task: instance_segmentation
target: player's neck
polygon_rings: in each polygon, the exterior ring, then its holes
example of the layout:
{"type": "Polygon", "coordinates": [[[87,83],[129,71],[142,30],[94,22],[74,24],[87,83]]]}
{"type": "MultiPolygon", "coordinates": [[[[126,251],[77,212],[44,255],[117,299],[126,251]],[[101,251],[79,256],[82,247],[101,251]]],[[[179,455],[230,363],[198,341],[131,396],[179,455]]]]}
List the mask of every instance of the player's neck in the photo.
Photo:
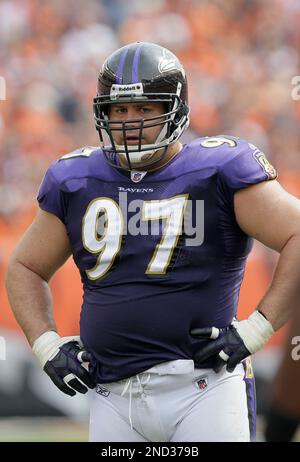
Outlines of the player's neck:
{"type": "MultiPolygon", "coordinates": [[[[169,146],[166,153],[165,154],[162,159],[152,165],[151,165],[144,167],[136,168],[136,170],[141,171],[148,171],[146,172],[154,171],[161,168],[171,161],[182,149],[182,144],[179,140],[173,144],[169,146]]],[[[158,158],[159,158],[161,154],[161,152],[156,152],[158,158]]]]}
{"type": "MultiPolygon", "coordinates": [[[[134,168],[134,170],[139,171],[148,171],[146,172],[154,171],[161,168],[168,163],[182,150],[183,146],[181,142],[179,141],[178,141],[173,144],[169,146],[163,158],[156,162],[148,166],[142,166],[134,168]]],[[[127,162],[122,158],[120,158],[120,164],[126,168],[127,166],[127,162]]],[[[155,155],[159,159],[162,154],[162,151],[158,151],[155,155]]]]}

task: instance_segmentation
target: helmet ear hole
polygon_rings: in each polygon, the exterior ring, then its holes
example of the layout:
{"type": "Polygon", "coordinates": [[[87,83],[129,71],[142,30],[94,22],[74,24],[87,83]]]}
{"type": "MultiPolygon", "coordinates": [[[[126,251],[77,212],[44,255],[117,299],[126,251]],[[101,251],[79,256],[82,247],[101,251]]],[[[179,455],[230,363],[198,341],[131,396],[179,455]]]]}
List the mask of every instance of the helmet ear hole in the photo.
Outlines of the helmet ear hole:
{"type": "Polygon", "coordinates": [[[175,123],[177,127],[181,121],[183,117],[188,115],[189,111],[188,107],[185,105],[181,105],[180,109],[179,109],[174,118],[174,123],[175,123]]]}
{"type": "Polygon", "coordinates": [[[111,105],[107,104],[108,105],[103,105],[102,109],[102,113],[105,114],[103,115],[109,117],[111,112],[111,105]]]}

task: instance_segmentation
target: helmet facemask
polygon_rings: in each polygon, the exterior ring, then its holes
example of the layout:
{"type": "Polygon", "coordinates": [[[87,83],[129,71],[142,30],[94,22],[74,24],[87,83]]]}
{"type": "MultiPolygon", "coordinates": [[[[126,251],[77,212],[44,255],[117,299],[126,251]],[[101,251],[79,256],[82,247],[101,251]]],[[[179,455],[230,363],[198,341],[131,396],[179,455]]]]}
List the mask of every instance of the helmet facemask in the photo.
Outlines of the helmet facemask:
{"type": "Polygon", "coordinates": [[[107,161],[117,167],[129,170],[141,168],[154,164],[163,158],[169,145],[177,141],[188,124],[188,107],[180,100],[181,83],[178,81],[176,93],[154,93],[144,92],[142,83],[127,85],[119,85],[115,84],[111,86],[110,95],[97,95],[94,99],[94,115],[96,128],[99,134],[101,146],[107,161]],[[151,117],[146,117],[141,119],[115,120],[109,120],[109,106],[115,104],[142,103],[152,103],[155,102],[163,103],[166,112],[157,116],[151,117]],[[150,144],[142,144],[143,130],[161,125],[161,129],[154,143],[150,144]],[[127,143],[127,139],[132,131],[138,132],[138,142],[134,145],[127,143]],[[117,144],[114,139],[113,135],[115,131],[122,131],[124,144],[117,144]],[[128,168],[118,165],[113,161],[114,153],[125,160],[128,168]],[[161,155],[157,157],[153,155],[161,149],[161,155]]]}

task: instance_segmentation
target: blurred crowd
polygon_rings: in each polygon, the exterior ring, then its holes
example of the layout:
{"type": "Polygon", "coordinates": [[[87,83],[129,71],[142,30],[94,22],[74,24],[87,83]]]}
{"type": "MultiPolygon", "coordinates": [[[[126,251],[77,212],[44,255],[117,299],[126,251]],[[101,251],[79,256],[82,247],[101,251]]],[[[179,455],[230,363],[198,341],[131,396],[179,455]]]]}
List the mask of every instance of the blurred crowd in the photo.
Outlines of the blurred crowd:
{"type": "Polygon", "coordinates": [[[97,74],[104,59],[117,48],[129,42],[140,40],[156,42],[172,50],[184,63],[189,80],[191,115],[190,130],[185,134],[184,142],[198,135],[230,134],[246,138],[260,147],[283,174],[300,172],[300,139],[299,135],[300,103],[292,99],[292,77],[299,75],[300,23],[300,3],[292,0],[152,0],[1,0],[0,5],[0,75],[6,80],[6,101],[0,101],[0,218],[7,223],[33,205],[41,178],[51,161],[80,146],[98,144],[98,136],[94,128],[92,109],[92,99],[95,94],[97,74]]]}

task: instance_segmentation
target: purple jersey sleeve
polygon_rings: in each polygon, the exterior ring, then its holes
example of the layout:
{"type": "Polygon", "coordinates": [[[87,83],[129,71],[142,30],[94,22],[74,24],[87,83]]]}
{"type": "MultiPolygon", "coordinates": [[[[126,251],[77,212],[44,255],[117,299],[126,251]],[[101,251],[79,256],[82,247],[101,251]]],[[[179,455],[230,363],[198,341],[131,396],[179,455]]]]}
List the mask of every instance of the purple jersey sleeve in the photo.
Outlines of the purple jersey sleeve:
{"type": "Polygon", "coordinates": [[[240,146],[239,153],[230,160],[226,162],[222,169],[222,177],[227,187],[234,192],[238,190],[263,181],[276,179],[277,173],[274,167],[270,164],[265,155],[258,148],[243,141],[240,146]]]}
{"type": "Polygon", "coordinates": [[[52,172],[50,167],[47,171],[44,177],[40,186],[37,198],[39,205],[42,210],[46,211],[55,215],[65,224],[66,210],[66,205],[64,192],[61,189],[59,184],[55,178],[52,172]]]}

